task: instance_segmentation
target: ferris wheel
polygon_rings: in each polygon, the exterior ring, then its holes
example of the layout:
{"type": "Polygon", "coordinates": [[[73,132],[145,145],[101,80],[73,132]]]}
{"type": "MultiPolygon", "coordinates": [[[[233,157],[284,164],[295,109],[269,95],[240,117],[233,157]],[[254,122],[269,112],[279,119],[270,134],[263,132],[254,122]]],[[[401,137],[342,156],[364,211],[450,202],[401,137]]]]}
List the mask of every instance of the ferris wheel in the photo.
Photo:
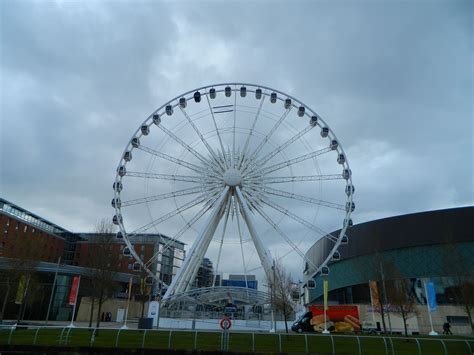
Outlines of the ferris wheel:
{"type": "Polygon", "coordinates": [[[297,265],[299,272],[305,264],[311,275],[328,275],[328,262],[340,259],[339,246],[347,243],[346,229],[352,225],[351,214],[355,207],[353,200],[354,188],[347,157],[333,131],[319,115],[302,102],[283,92],[263,86],[241,83],[226,83],[202,87],[187,92],[172,99],[150,114],[132,135],[120,159],[114,184],[114,196],[111,204],[115,209],[113,221],[119,228],[118,236],[127,244],[124,251],[136,260],[136,264],[167,289],[165,299],[189,291],[204,256],[211,258],[217,272],[239,272],[245,275],[259,272],[271,280],[273,259],[278,259],[284,264],[297,265]],[[164,284],[158,272],[151,267],[166,251],[175,240],[182,241],[189,245],[185,260],[170,284],[164,284]],[[134,246],[134,239],[143,234],[153,232],[163,234],[171,238],[155,254],[145,258],[134,246]],[[331,246],[320,259],[318,264],[306,257],[304,251],[320,238],[327,238],[331,246]],[[340,228],[337,236],[328,232],[340,228]]]}

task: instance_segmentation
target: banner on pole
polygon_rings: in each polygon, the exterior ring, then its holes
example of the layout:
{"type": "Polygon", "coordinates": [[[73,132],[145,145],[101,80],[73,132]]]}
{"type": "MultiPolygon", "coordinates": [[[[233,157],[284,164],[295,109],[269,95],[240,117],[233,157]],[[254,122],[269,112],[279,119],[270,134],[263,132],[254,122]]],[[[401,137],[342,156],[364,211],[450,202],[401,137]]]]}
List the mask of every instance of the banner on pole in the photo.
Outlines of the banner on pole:
{"type": "Polygon", "coordinates": [[[328,280],[324,280],[323,284],[324,296],[324,310],[327,310],[328,308],[328,280]]]}
{"type": "Polygon", "coordinates": [[[427,300],[429,307],[430,312],[436,311],[437,309],[436,295],[434,285],[434,283],[430,281],[426,284],[427,294],[427,300]]]}
{"type": "Polygon", "coordinates": [[[69,305],[73,306],[75,304],[78,288],[79,280],[79,276],[74,276],[69,296],[69,305]]]}
{"type": "Polygon", "coordinates": [[[369,281],[369,286],[371,301],[373,309],[374,308],[380,308],[380,298],[377,283],[376,281],[369,281]]]}
{"type": "Polygon", "coordinates": [[[128,288],[128,302],[130,302],[131,294],[132,284],[133,276],[130,276],[128,288]]]}
{"type": "Polygon", "coordinates": [[[15,304],[19,304],[18,305],[22,304],[23,298],[25,292],[26,286],[26,278],[23,274],[20,278],[18,288],[15,299],[15,304]]]}

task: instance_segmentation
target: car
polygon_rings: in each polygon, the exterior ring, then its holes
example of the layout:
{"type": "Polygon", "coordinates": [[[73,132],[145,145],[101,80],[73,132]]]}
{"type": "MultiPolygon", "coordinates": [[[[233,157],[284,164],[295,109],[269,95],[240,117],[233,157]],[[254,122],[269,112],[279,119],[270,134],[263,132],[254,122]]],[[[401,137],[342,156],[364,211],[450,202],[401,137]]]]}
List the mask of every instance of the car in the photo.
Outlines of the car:
{"type": "Polygon", "coordinates": [[[312,326],[311,326],[310,322],[313,316],[312,312],[308,311],[310,312],[307,312],[303,315],[291,325],[291,330],[298,333],[308,332],[312,332],[314,331],[312,326]]]}

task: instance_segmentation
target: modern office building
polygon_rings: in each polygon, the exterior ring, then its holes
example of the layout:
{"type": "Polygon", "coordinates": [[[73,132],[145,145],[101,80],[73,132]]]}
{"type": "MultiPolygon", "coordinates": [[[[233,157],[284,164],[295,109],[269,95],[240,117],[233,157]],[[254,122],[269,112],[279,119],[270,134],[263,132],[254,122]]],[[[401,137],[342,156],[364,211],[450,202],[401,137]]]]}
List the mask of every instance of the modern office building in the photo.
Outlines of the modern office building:
{"type": "MultiPolygon", "coordinates": [[[[329,264],[329,302],[333,304],[354,304],[362,306],[361,317],[371,317],[371,294],[368,283],[372,280],[389,282],[398,279],[409,280],[411,292],[416,301],[417,321],[419,332],[427,332],[430,328],[426,304],[424,285],[429,281],[434,282],[438,310],[432,313],[435,328],[440,331],[443,323],[449,321],[457,333],[470,332],[469,319],[462,305],[463,301],[458,296],[461,284],[469,284],[474,288],[474,233],[471,224],[474,219],[474,207],[457,208],[417,213],[381,219],[352,226],[347,232],[349,243],[339,247],[341,258],[329,264]]],[[[314,244],[305,255],[316,264],[322,261],[334,244],[326,237],[314,244]]],[[[321,304],[323,293],[323,276],[315,275],[315,288],[305,287],[305,304],[321,304]]],[[[307,281],[314,275],[306,264],[304,272],[307,281]]],[[[339,230],[330,234],[338,235],[339,230]]],[[[472,308],[474,300],[470,300],[472,308]]]]}

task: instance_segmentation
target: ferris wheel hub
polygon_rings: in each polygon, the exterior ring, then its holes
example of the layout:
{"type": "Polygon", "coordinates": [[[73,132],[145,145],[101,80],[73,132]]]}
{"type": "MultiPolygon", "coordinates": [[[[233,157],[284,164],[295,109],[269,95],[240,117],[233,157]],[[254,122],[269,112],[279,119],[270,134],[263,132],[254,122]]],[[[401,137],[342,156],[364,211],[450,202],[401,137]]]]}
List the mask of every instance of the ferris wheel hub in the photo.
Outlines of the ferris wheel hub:
{"type": "Polygon", "coordinates": [[[240,171],[234,168],[230,168],[224,173],[223,177],[224,183],[228,186],[232,186],[230,187],[236,186],[241,184],[242,177],[240,171]]]}

